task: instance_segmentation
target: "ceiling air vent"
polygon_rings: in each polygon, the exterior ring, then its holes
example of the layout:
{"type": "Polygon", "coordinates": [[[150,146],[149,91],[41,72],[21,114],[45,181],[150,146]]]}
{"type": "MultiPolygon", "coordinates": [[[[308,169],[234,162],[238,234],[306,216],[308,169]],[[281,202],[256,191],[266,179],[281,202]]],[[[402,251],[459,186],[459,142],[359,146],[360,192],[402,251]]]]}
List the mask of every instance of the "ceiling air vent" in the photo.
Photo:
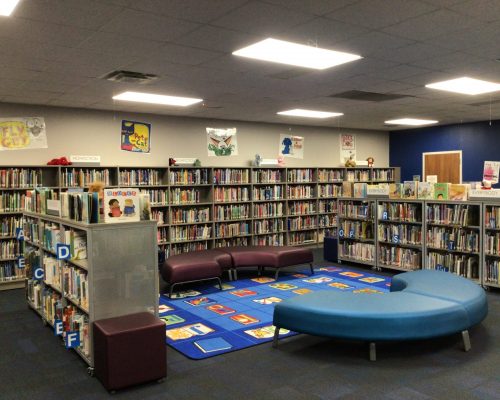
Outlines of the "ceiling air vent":
{"type": "Polygon", "coordinates": [[[109,73],[100,78],[115,82],[134,83],[145,84],[158,79],[158,76],[153,74],[146,74],[138,72],[120,70],[116,70],[109,73]]]}
{"type": "Polygon", "coordinates": [[[363,101],[380,102],[394,100],[409,97],[413,97],[415,96],[396,94],[387,94],[371,92],[353,90],[330,95],[328,97],[348,99],[358,101],[363,101]]]}

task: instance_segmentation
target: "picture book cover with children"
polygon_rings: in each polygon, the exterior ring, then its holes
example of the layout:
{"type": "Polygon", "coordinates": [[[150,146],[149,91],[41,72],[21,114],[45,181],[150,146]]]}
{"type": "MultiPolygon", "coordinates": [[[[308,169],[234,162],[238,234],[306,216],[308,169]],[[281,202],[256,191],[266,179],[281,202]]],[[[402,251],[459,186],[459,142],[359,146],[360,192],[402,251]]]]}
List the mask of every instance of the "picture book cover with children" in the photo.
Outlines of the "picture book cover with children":
{"type": "Polygon", "coordinates": [[[140,209],[140,201],[139,190],[135,188],[119,188],[107,189],[104,189],[104,222],[125,222],[140,221],[141,212],[140,209]]]}
{"type": "Polygon", "coordinates": [[[398,183],[391,183],[389,186],[389,198],[392,199],[401,199],[402,191],[402,184],[398,183]]]}
{"type": "Polygon", "coordinates": [[[434,199],[439,200],[448,200],[449,198],[449,183],[435,183],[434,186],[434,199]]]}
{"type": "Polygon", "coordinates": [[[402,194],[404,199],[416,199],[417,197],[417,192],[418,182],[414,181],[404,181],[403,186],[402,194]]]}

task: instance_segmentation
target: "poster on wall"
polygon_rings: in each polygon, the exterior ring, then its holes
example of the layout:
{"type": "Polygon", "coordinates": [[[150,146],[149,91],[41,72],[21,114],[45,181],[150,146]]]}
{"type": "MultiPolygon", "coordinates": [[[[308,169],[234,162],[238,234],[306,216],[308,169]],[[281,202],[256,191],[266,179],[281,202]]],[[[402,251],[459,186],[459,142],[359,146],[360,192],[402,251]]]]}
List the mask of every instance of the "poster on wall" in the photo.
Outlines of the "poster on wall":
{"type": "Polygon", "coordinates": [[[493,184],[495,184],[499,182],[499,176],[500,162],[496,161],[485,161],[484,163],[483,176],[483,180],[489,181],[493,184]]]}
{"type": "Polygon", "coordinates": [[[356,139],[354,134],[341,134],[340,138],[341,144],[341,162],[344,163],[349,159],[356,160],[356,139]]]}
{"type": "Polygon", "coordinates": [[[214,128],[206,127],[207,141],[207,146],[208,156],[234,156],[238,155],[237,134],[237,128],[229,128],[225,129],[221,128],[214,128]]]}
{"type": "Polygon", "coordinates": [[[17,150],[34,149],[47,148],[46,124],[43,117],[15,117],[13,118],[0,118],[0,151],[5,150],[17,150]]]}
{"type": "Polygon", "coordinates": [[[142,122],[122,120],[121,133],[121,150],[138,153],[150,153],[151,124],[142,122]]]}
{"type": "Polygon", "coordinates": [[[304,151],[304,137],[286,134],[280,134],[279,150],[279,154],[285,157],[287,157],[303,159],[304,151]]]}

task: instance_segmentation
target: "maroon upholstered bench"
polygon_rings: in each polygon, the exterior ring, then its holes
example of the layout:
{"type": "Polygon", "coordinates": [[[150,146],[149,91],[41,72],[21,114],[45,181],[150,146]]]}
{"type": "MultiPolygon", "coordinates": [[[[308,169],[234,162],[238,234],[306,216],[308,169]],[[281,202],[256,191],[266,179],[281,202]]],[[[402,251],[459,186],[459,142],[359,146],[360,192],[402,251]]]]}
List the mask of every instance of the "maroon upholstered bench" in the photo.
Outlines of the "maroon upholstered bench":
{"type": "Polygon", "coordinates": [[[281,268],[302,264],[310,264],[311,274],[315,273],[313,267],[313,254],[311,249],[287,246],[239,246],[198,251],[185,253],[169,257],[163,264],[160,269],[162,277],[169,285],[169,296],[171,297],[175,286],[179,284],[213,279],[217,280],[222,291],[221,278],[222,272],[228,271],[230,279],[237,278],[237,269],[244,267],[258,267],[260,272],[267,268],[276,268],[275,278],[277,279],[281,268]]]}
{"type": "Polygon", "coordinates": [[[160,268],[160,272],[163,278],[169,285],[169,294],[171,298],[175,286],[181,283],[185,283],[208,280],[217,280],[222,291],[221,281],[220,278],[223,271],[230,271],[232,267],[232,259],[227,253],[214,249],[210,250],[196,251],[172,256],[167,259],[160,268]]]}
{"type": "Polygon", "coordinates": [[[137,384],[155,380],[161,381],[167,375],[165,336],[165,323],[148,312],[142,312],[123,316],[99,320],[94,322],[93,327],[94,355],[94,370],[97,377],[107,389],[112,391],[137,384]]]}
{"type": "Polygon", "coordinates": [[[221,248],[220,250],[225,252],[231,255],[235,278],[237,278],[236,269],[243,267],[258,267],[261,272],[267,267],[276,269],[275,279],[277,279],[281,268],[302,264],[309,264],[311,272],[314,275],[313,264],[313,254],[310,248],[304,248],[288,246],[238,246],[236,247],[221,248]]]}

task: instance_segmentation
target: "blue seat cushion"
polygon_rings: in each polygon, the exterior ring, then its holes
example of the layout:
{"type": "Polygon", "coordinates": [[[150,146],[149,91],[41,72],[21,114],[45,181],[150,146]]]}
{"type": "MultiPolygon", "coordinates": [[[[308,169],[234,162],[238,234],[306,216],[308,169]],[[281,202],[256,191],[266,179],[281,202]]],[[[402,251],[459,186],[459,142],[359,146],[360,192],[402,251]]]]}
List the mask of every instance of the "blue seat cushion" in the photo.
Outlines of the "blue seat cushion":
{"type": "Polygon", "coordinates": [[[470,325],[474,325],[482,321],[486,316],[488,311],[486,295],[483,289],[478,285],[468,280],[448,272],[429,270],[420,270],[416,271],[399,274],[393,277],[391,287],[391,292],[400,291],[428,296],[457,303],[463,306],[466,310],[470,321],[470,325]]]}
{"type": "Polygon", "coordinates": [[[374,341],[389,340],[404,340],[421,339],[451,334],[464,330],[471,325],[466,311],[462,305],[445,299],[435,298],[415,293],[410,293],[406,291],[385,294],[372,294],[320,291],[287,299],[275,306],[273,322],[275,326],[299,332],[323,336],[374,341]]]}

